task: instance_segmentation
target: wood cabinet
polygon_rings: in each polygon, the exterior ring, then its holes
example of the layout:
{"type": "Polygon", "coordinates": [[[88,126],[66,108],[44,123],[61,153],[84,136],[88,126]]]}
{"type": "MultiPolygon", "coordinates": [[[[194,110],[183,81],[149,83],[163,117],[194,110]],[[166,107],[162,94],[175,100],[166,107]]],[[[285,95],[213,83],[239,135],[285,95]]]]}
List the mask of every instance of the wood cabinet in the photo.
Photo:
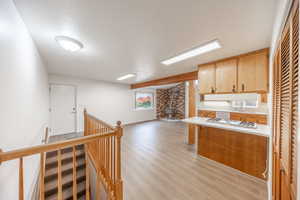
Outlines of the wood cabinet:
{"type": "MultiPolygon", "coordinates": [[[[230,120],[244,121],[249,122],[254,122],[260,124],[267,124],[267,115],[261,114],[255,114],[241,113],[237,113],[231,112],[230,115],[230,120]]],[[[216,116],[216,111],[202,110],[198,110],[198,116],[200,117],[215,118],[216,116]]]]}
{"type": "Polygon", "coordinates": [[[198,143],[198,154],[209,159],[213,160],[238,170],[248,174],[265,180],[267,175],[268,168],[267,161],[267,156],[268,138],[261,136],[237,132],[221,129],[199,126],[198,143]]]}
{"type": "Polygon", "coordinates": [[[202,117],[211,118],[215,118],[216,116],[216,112],[215,111],[211,111],[201,110],[198,112],[198,116],[202,117]]]}
{"type": "Polygon", "coordinates": [[[254,122],[260,124],[267,124],[267,116],[262,114],[254,114],[238,113],[230,113],[230,119],[233,120],[243,121],[250,122],[254,122]]]}
{"type": "Polygon", "coordinates": [[[261,53],[245,56],[240,57],[239,61],[238,76],[238,86],[239,92],[266,92],[268,89],[268,54],[267,52],[263,52],[261,53]]]}
{"type": "Polygon", "coordinates": [[[204,65],[199,68],[198,75],[199,85],[200,93],[206,94],[213,93],[214,93],[215,89],[215,84],[216,84],[215,80],[216,76],[215,64],[210,64],[208,65],[204,65]]]}
{"type": "Polygon", "coordinates": [[[210,63],[209,64],[199,65],[198,78],[199,82],[200,94],[210,94],[214,93],[218,94],[222,94],[240,92],[238,93],[249,92],[264,93],[268,92],[268,53],[268,49],[263,49],[257,51],[221,60],[210,63]]]}
{"type": "Polygon", "coordinates": [[[237,59],[230,59],[225,61],[216,63],[216,85],[215,92],[218,93],[233,93],[237,91],[237,59]]]}

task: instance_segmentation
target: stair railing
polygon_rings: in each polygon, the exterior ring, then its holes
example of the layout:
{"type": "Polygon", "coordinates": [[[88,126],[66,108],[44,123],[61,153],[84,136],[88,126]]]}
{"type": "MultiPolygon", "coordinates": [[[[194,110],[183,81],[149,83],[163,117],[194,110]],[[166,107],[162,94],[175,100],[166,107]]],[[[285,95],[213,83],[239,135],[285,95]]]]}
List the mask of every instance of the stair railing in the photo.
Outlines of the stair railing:
{"type": "Polygon", "coordinates": [[[108,194],[108,200],[123,200],[123,185],[121,177],[121,143],[122,131],[121,124],[119,121],[116,128],[110,126],[104,122],[88,114],[85,109],[84,114],[84,122],[85,126],[84,131],[84,136],[78,138],[51,143],[38,145],[26,148],[22,148],[6,152],[0,149],[0,165],[5,162],[12,160],[19,159],[19,200],[24,200],[24,182],[23,161],[25,157],[36,155],[40,155],[40,165],[39,188],[39,200],[45,200],[45,156],[47,152],[57,151],[57,175],[58,180],[57,184],[58,190],[57,199],[60,200],[64,199],[63,195],[62,176],[62,161],[61,150],[67,148],[72,147],[73,159],[73,199],[77,199],[76,167],[76,146],[81,145],[85,145],[86,153],[85,160],[86,158],[86,186],[85,190],[86,200],[90,200],[90,177],[89,162],[97,169],[98,180],[102,182],[108,194]]]}
{"type": "MultiPolygon", "coordinates": [[[[89,136],[97,134],[105,135],[109,132],[114,132],[115,134],[109,137],[102,138],[96,141],[86,144],[86,151],[91,162],[97,174],[97,183],[98,184],[101,182],[109,199],[123,200],[123,183],[121,177],[121,138],[123,134],[123,130],[120,121],[117,122],[117,126],[113,127],[89,114],[84,110],[84,120],[85,124],[84,135],[89,136]]],[[[96,187],[96,199],[100,199],[99,184],[96,187]]]]}

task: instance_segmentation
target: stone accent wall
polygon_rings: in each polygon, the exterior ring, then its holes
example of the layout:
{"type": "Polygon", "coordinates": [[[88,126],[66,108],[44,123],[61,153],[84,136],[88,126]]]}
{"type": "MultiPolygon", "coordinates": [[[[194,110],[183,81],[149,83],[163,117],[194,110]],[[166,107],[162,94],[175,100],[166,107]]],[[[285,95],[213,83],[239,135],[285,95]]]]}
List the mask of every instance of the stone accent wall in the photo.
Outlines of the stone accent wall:
{"type": "Polygon", "coordinates": [[[165,89],[157,89],[156,94],[156,98],[157,106],[156,104],[157,112],[157,118],[165,118],[169,116],[167,112],[168,109],[172,114],[172,118],[179,119],[183,119],[185,116],[185,83],[181,83],[171,88],[165,89]]]}
{"type": "Polygon", "coordinates": [[[168,105],[169,95],[168,89],[157,89],[156,92],[156,115],[158,119],[167,117],[164,111],[165,111],[165,110],[169,104],[168,105]]]}

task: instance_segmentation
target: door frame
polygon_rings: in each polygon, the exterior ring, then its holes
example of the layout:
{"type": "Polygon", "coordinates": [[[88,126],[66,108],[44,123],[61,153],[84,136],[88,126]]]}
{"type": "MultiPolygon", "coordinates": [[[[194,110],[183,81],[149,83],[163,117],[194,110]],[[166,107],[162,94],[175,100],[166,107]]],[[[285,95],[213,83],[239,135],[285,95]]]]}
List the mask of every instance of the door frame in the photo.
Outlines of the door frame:
{"type": "Polygon", "coordinates": [[[77,86],[73,84],[68,84],[54,83],[50,83],[49,86],[49,129],[50,135],[54,135],[52,133],[52,124],[51,113],[52,109],[51,94],[51,87],[54,86],[67,86],[74,87],[74,104],[76,113],[73,115],[75,115],[74,120],[74,131],[77,132],[78,130],[78,113],[77,96],[77,86]]]}

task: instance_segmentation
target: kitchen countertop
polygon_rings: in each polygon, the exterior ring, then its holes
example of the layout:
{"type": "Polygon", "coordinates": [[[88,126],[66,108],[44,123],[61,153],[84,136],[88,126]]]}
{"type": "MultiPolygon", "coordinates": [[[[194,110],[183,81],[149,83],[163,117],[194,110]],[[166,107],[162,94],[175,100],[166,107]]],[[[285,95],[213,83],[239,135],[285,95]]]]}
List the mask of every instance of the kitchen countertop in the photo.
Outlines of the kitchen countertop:
{"type": "Polygon", "coordinates": [[[266,137],[270,137],[271,133],[271,130],[269,126],[265,125],[257,124],[257,128],[246,128],[232,125],[210,122],[209,122],[206,120],[210,118],[198,117],[194,117],[192,118],[188,118],[181,120],[186,123],[199,125],[209,127],[215,128],[224,129],[232,131],[241,132],[239,133],[253,134],[266,137]]]}

